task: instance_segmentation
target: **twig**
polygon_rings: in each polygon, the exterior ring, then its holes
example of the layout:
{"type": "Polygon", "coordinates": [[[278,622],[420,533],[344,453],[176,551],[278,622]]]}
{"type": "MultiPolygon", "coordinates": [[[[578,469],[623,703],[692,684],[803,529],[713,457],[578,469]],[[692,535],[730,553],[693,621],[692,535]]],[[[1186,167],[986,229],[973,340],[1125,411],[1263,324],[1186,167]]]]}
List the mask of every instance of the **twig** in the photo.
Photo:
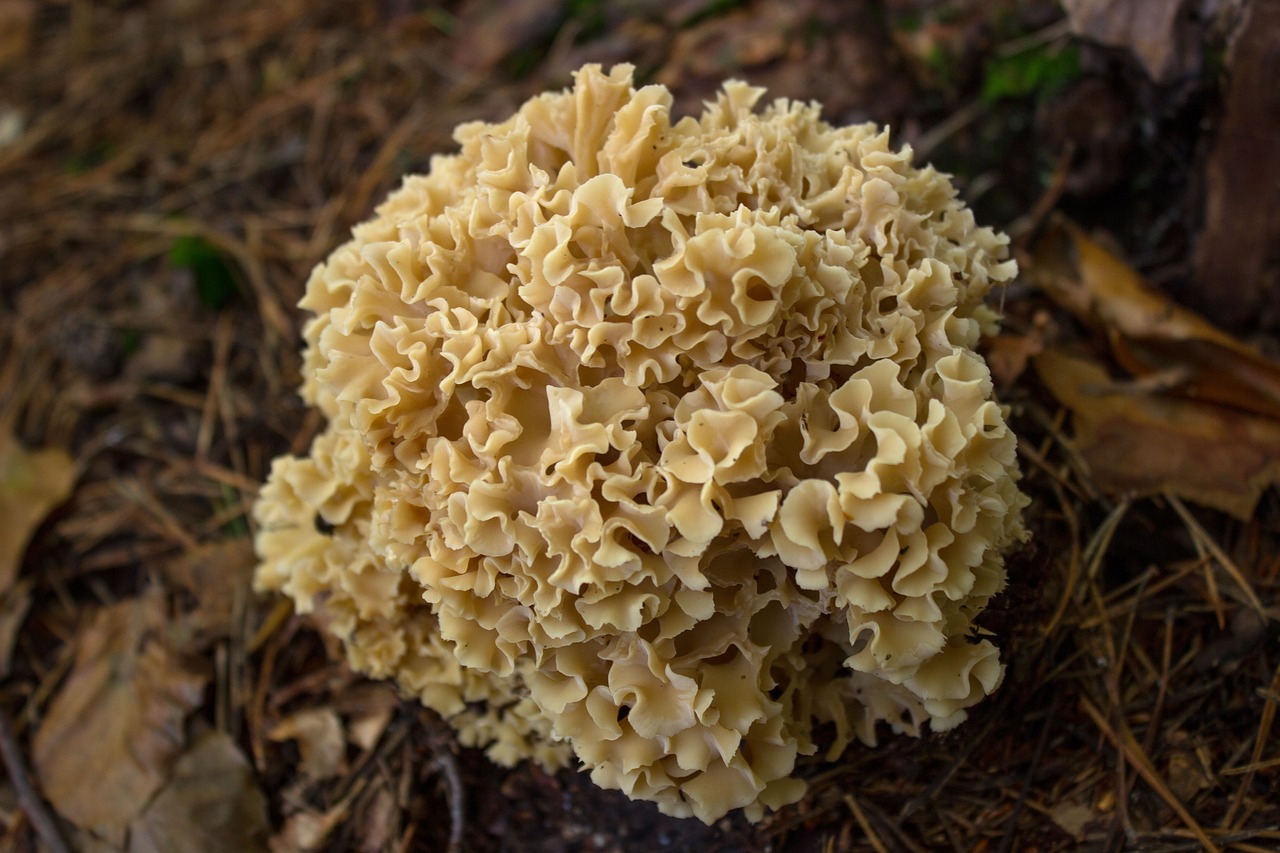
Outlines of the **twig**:
{"type": "Polygon", "coordinates": [[[1085,547],[1083,558],[1086,564],[1086,575],[1091,580],[1096,578],[1116,532],[1132,504],[1127,497],[1111,510],[1107,517],[1095,532],[1085,547]]]}
{"type": "Polygon", "coordinates": [[[921,134],[912,147],[919,160],[924,160],[945,141],[981,117],[987,110],[987,106],[982,100],[976,100],[960,108],[938,124],[921,134]]]}
{"type": "Polygon", "coordinates": [[[1057,498],[1062,512],[1071,533],[1069,550],[1067,560],[1067,570],[1062,592],[1057,606],[1047,625],[1042,630],[1042,635],[1047,637],[1053,634],[1065,614],[1073,599],[1081,571],[1080,529],[1078,515],[1067,499],[1062,489],[1055,480],[1050,483],[1057,498]]]}
{"type": "Polygon", "coordinates": [[[1258,731],[1255,737],[1251,759],[1240,785],[1221,824],[1224,829],[1231,828],[1238,829],[1242,827],[1232,826],[1236,814],[1243,804],[1245,796],[1252,784],[1256,771],[1263,766],[1262,754],[1269,739],[1275,718],[1277,703],[1273,697],[1280,691],[1280,666],[1278,666],[1273,676],[1271,687],[1272,697],[1268,697],[1260,719],[1258,731]]]}
{"type": "Polygon", "coordinates": [[[0,711],[0,752],[5,768],[18,800],[18,804],[30,822],[41,842],[52,853],[70,853],[70,849],[62,835],[55,819],[32,783],[20,749],[14,736],[12,726],[7,713],[0,711]]]}
{"type": "Polygon", "coordinates": [[[959,769],[985,740],[999,720],[1007,719],[1005,715],[1012,703],[1013,694],[1007,690],[1000,698],[998,707],[994,710],[981,732],[971,739],[967,740],[959,753],[927,789],[907,802],[899,812],[897,819],[899,825],[913,814],[922,806],[934,800],[948,783],[959,769]]]}
{"type": "Polygon", "coordinates": [[[1148,724],[1148,728],[1143,743],[1143,752],[1150,754],[1155,744],[1167,696],[1171,670],[1174,615],[1172,607],[1167,607],[1164,619],[1164,633],[1161,657],[1161,669],[1159,677],[1157,694],[1148,724]]]}
{"type": "Polygon", "coordinates": [[[434,756],[426,768],[427,774],[438,774],[443,780],[450,819],[450,832],[447,853],[461,853],[465,826],[464,815],[465,790],[455,761],[447,746],[442,744],[437,747],[434,756]]]}
{"type": "Polygon", "coordinates": [[[1053,727],[1055,713],[1059,704],[1055,698],[1049,705],[1039,738],[1026,773],[1015,805],[1005,825],[1004,838],[997,853],[1005,853],[1012,849],[1018,822],[1028,798],[1033,779],[1039,768],[1053,727]]]}
{"type": "Polygon", "coordinates": [[[1173,811],[1204,848],[1211,853],[1220,853],[1220,849],[1165,783],[1122,720],[1113,728],[1098,709],[1087,697],[1080,696],[1080,705],[1105,737],[1127,760],[1173,811]]]}
{"type": "Polygon", "coordinates": [[[1198,548],[1202,547],[1214,558],[1240,589],[1249,604],[1265,620],[1268,616],[1261,602],[1242,572],[1190,512],[1177,496],[1166,490],[1164,495],[1183,521],[1196,543],[1198,548]]]}
{"type": "Polygon", "coordinates": [[[868,821],[857,801],[851,794],[845,794],[843,799],[862,831],[867,841],[877,853],[888,853],[888,850],[868,821]]]}

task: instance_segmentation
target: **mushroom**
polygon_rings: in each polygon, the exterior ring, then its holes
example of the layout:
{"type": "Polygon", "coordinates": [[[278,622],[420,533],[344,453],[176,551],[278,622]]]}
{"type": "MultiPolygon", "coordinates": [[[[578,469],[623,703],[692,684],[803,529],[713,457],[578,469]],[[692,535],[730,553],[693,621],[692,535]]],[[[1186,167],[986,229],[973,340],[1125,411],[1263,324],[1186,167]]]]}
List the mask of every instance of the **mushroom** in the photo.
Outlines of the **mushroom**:
{"type": "Polygon", "coordinates": [[[818,105],[777,100],[757,110],[764,90],[730,81],[699,118],[673,119],[665,87],[633,88],[631,66],[582,68],[570,90],[536,96],[503,123],[459,126],[457,154],[433,157],[428,175],[412,175],[309,278],[303,395],[328,421],[306,457],[277,459],[256,508],[259,590],[281,590],[341,639],[354,669],[397,682],[500,764],[531,758],[549,769],[580,761],[597,784],[710,823],[735,808],[754,819],[803,795],[796,760],[819,750],[818,726],[831,724],[825,757],[834,760],[854,738],[874,745],[881,722],[895,733],[950,729],[1000,683],[1003,669],[992,641],[974,638],[974,619],[1004,584],[1002,552],[1023,535],[1014,440],[975,345],[997,320],[982,298],[1016,273],[1003,235],[977,225],[944,174],[918,167],[873,124],[836,128],[820,120],[818,105]]]}

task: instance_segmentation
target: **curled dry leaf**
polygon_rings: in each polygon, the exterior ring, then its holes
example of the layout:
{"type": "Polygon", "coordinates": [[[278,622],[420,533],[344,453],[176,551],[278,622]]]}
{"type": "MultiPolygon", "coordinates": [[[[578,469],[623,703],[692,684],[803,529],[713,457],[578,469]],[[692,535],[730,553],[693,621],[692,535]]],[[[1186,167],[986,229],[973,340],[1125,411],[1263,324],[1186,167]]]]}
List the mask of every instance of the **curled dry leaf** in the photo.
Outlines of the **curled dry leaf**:
{"type": "Polygon", "coordinates": [[[274,741],[294,740],[297,744],[301,758],[301,772],[311,780],[321,780],[334,777],[344,770],[346,741],[340,717],[331,707],[302,709],[283,719],[270,730],[268,737],[274,741]]]}
{"type": "Polygon", "coordinates": [[[1280,367],[1192,311],[1178,305],[1142,279],[1131,267],[1060,216],[1053,218],[1035,245],[1029,266],[1032,278],[1050,297],[1085,322],[1105,332],[1117,363],[1136,377],[1166,377],[1171,391],[1196,399],[1211,401],[1280,420],[1280,367]]]}
{"type": "Polygon", "coordinates": [[[368,808],[364,810],[362,817],[363,828],[359,836],[361,853],[376,853],[391,848],[393,839],[392,834],[396,824],[396,813],[398,806],[394,795],[385,785],[378,788],[368,808]]]}
{"type": "Polygon", "coordinates": [[[56,449],[28,451],[21,447],[6,428],[0,427],[0,593],[8,589],[17,577],[21,557],[32,534],[51,510],[63,502],[70,495],[76,476],[74,463],[64,451],[56,449]]]}
{"type": "Polygon", "coordinates": [[[183,724],[187,714],[201,703],[206,678],[189,670],[163,640],[165,608],[159,596],[148,596],[100,609],[78,637],[73,669],[53,701],[32,742],[32,760],[43,791],[54,808],[70,822],[111,842],[121,843],[128,825],[163,784],[173,762],[184,746],[183,724]]]}
{"type": "Polygon", "coordinates": [[[999,388],[1008,389],[1022,376],[1033,357],[1043,351],[1043,342],[1038,335],[1001,334],[993,337],[988,344],[986,358],[992,374],[999,388]]]}
{"type": "Polygon", "coordinates": [[[270,839],[270,850],[274,853],[298,853],[298,851],[311,851],[323,849],[331,833],[348,815],[349,803],[344,800],[324,813],[315,813],[307,811],[298,812],[289,816],[280,831],[270,839]]]}
{"type": "Polygon", "coordinates": [[[163,567],[164,578],[173,586],[189,594],[195,603],[182,617],[183,626],[189,630],[194,647],[200,648],[231,634],[237,599],[243,602],[251,598],[251,577],[256,561],[250,540],[241,538],[205,544],[180,556],[163,567]]]}
{"type": "Polygon", "coordinates": [[[348,720],[347,736],[350,743],[366,751],[375,747],[390,723],[395,712],[403,703],[395,688],[385,683],[365,683],[346,689],[335,700],[335,709],[348,720]]]}
{"type": "Polygon", "coordinates": [[[1207,402],[1154,394],[1138,393],[1111,378],[1101,363],[1050,349],[1035,359],[1036,370],[1055,397],[1073,412],[1076,447],[1087,464],[1095,482],[1106,491],[1117,494],[1149,495],[1167,491],[1188,500],[1221,510],[1243,519],[1249,518],[1264,488],[1280,479],[1280,422],[1207,402]]]}
{"type": "Polygon", "coordinates": [[[223,733],[208,732],[201,736],[175,763],[171,777],[130,828],[129,853],[254,853],[267,850],[268,829],[265,798],[246,759],[230,737],[223,733]]]}
{"type": "Polygon", "coordinates": [[[5,0],[0,6],[0,69],[5,69],[21,61],[27,54],[33,41],[34,27],[38,5],[34,0],[5,0]]]}
{"type": "Polygon", "coordinates": [[[1089,806],[1073,801],[1064,801],[1054,805],[1049,811],[1049,816],[1055,824],[1077,841],[1084,840],[1089,824],[1098,819],[1098,815],[1089,806]]]}
{"type": "Polygon", "coordinates": [[[1195,70],[1199,66],[1201,47],[1198,35],[1183,12],[1186,0],[1063,0],[1073,34],[1104,45],[1129,49],[1141,63],[1151,78],[1159,83],[1170,83],[1179,76],[1195,70]]]}

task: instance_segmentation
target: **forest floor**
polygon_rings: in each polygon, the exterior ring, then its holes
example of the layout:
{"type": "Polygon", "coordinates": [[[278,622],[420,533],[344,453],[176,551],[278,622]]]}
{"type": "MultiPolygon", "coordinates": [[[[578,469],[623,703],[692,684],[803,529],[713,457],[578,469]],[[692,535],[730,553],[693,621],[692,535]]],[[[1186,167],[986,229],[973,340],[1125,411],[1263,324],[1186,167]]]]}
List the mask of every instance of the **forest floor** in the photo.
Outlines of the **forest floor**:
{"type": "Polygon", "coordinates": [[[983,851],[1280,849],[1280,647],[1280,497],[1280,371],[1270,359],[1280,355],[1280,110],[1273,78],[1280,36],[1273,4],[1098,2],[989,1],[465,0],[459,3],[206,0],[0,0],[0,754],[0,848],[16,850],[416,850],[983,851]],[[439,718],[347,669],[339,648],[277,598],[253,595],[252,502],[274,456],[305,451],[321,422],[298,398],[301,292],[309,272],[406,172],[425,170],[460,121],[502,118],[588,61],[635,63],[639,80],[670,86],[681,114],[696,113],[725,77],[743,77],[781,96],[822,100],[829,122],[878,121],[954,179],[980,220],[1012,234],[1023,273],[999,298],[1007,321],[986,351],[1019,437],[1032,543],[1009,558],[1009,588],[982,618],[1009,664],[1003,687],[955,732],[852,748],[838,763],[801,762],[810,793],[754,825],[732,816],[708,827],[595,788],[582,773],[499,768],[456,742],[439,718]]]}

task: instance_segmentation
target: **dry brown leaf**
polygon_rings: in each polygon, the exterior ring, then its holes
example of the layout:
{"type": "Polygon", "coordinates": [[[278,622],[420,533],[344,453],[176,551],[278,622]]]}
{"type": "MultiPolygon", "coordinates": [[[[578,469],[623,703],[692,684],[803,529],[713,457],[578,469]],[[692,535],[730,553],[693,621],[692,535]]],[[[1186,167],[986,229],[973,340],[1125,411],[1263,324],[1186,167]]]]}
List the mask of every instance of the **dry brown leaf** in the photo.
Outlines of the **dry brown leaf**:
{"type": "Polygon", "coordinates": [[[182,623],[191,632],[193,644],[197,647],[207,646],[210,642],[230,636],[237,599],[244,603],[251,597],[251,580],[256,561],[251,541],[245,538],[220,541],[203,545],[167,563],[163,569],[166,580],[192,597],[196,605],[182,616],[182,623]]]}
{"type": "Polygon", "coordinates": [[[1089,807],[1076,802],[1068,801],[1063,801],[1050,808],[1049,815],[1053,822],[1075,839],[1079,841],[1083,840],[1087,825],[1098,818],[1094,811],[1089,807]]]}
{"type": "Polygon", "coordinates": [[[307,811],[298,812],[289,816],[280,832],[273,836],[270,841],[270,849],[275,853],[295,853],[322,849],[335,827],[348,815],[348,804],[344,801],[326,812],[319,814],[307,811]]]}
{"type": "Polygon", "coordinates": [[[200,737],[174,764],[172,776],[130,828],[129,853],[253,853],[267,850],[268,828],[265,799],[243,754],[227,734],[210,732],[200,737]]]}
{"type": "Polygon", "coordinates": [[[74,462],[64,451],[53,448],[29,452],[21,447],[7,430],[0,424],[0,593],[8,589],[17,577],[20,561],[31,535],[51,510],[63,502],[70,495],[76,476],[74,462]]]}
{"type": "Polygon", "coordinates": [[[1165,83],[1199,67],[1200,45],[1182,13],[1186,0],[1063,0],[1073,34],[1108,46],[1127,48],[1137,57],[1154,81],[1165,83]]]}
{"type": "Polygon", "coordinates": [[[38,4],[33,0],[4,0],[0,5],[0,68],[6,68],[22,60],[27,54],[31,45],[38,4]]]}
{"type": "Polygon", "coordinates": [[[986,360],[998,387],[1004,389],[1011,387],[1023,374],[1032,358],[1043,351],[1043,341],[1036,335],[1000,334],[990,339],[987,345],[986,360]]]}
{"type": "Polygon", "coordinates": [[[1152,495],[1166,490],[1180,497],[1246,519],[1250,517],[1263,489],[1280,479],[1280,422],[1206,402],[1128,391],[1116,384],[1099,363],[1052,349],[1035,358],[1036,370],[1055,397],[1073,412],[1076,445],[1098,486],[1114,494],[1152,495]]]}
{"type": "Polygon", "coordinates": [[[1048,295],[1076,316],[1106,333],[1118,364],[1135,376],[1166,375],[1179,393],[1280,419],[1280,367],[1191,311],[1178,305],[1142,279],[1130,266],[1061,217],[1053,218],[1035,245],[1030,265],[1031,276],[1048,295]]]}
{"type": "Polygon", "coordinates": [[[356,685],[345,690],[335,698],[335,709],[348,720],[347,733],[348,740],[360,749],[371,750],[381,738],[396,711],[404,703],[395,688],[383,682],[356,685]]]}
{"type": "Polygon", "coordinates": [[[363,853],[378,853],[391,847],[392,843],[392,831],[397,824],[395,819],[398,806],[395,796],[384,784],[373,796],[372,802],[362,815],[363,830],[360,834],[360,843],[359,850],[363,853]]]}
{"type": "Polygon", "coordinates": [[[126,828],[163,783],[176,756],[183,750],[183,720],[201,701],[206,678],[187,669],[162,638],[166,613],[161,597],[152,595],[100,609],[77,639],[73,669],[49,708],[32,742],[33,765],[47,799],[68,821],[113,843],[122,843],[126,828]]]}
{"type": "Polygon", "coordinates": [[[1186,749],[1173,752],[1169,757],[1165,773],[1170,788],[1180,800],[1191,801],[1200,791],[1212,786],[1213,782],[1205,772],[1194,752],[1186,749]]]}
{"type": "Polygon", "coordinates": [[[345,757],[346,741],[341,721],[337,713],[330,707],[301,710],[283,719],[268,732],[268,737],[274,741],[295,740],[301,756],[301,772],[311,780],[321,780],[334,777],[345,769],[345,757]]]}

